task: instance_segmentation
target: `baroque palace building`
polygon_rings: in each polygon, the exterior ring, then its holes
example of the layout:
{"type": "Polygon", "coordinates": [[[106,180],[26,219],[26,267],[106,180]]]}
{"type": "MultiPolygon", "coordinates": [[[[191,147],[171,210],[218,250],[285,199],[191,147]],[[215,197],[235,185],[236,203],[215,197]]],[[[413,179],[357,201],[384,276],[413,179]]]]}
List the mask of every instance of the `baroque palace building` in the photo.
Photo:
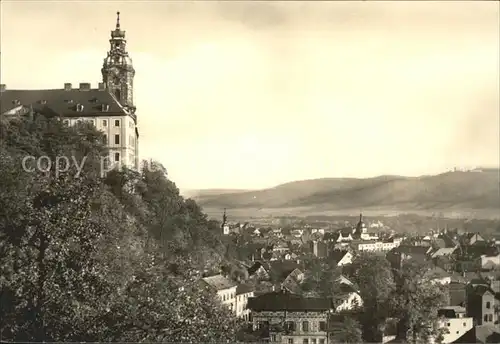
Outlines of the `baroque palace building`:
{"type": "Polygon", "coordinates": [[[91,122],[96,128],[104,133],[109,150],[111,163],[135,169],[139,168],[139,135],[137,123],[136,109],[133,100],[133,82],[135,71],[126,48],[125,31],[121,30],[119,12],[117,12],[116,28],[111,32],[110,47],[101,69],[102,79],[97,88],[92,88],[90,83],[80,83],[78,87],[73,87],[71,83],[65,83],[63,89],[27,90],[9,90],[4,83],[0,87],[0,115],[3,116],[24,114],[31,111],[46,115],[60,117],[66,124],[71,125],[84,121],[91,122]]]}

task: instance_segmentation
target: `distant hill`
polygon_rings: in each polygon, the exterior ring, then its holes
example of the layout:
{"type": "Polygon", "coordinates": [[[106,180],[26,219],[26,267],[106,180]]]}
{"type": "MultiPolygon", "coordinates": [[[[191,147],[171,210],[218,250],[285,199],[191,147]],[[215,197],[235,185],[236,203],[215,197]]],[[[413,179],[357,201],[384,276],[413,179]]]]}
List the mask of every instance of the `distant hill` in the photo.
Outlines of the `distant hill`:
{"type": "Polygon", "coordinates": [[[190,198],[194,198],[196,199],[201,197],[214,196],[232,193],[246,192],[251,190],[241,189],[202,189],[200,190],[181,190],[181,194],[185,197],[190,198]]]}
{"type": "Polygon", "coordinates": [[[365,179],[345,178],[328,178],[298,181],[284,184],[268,189],[253,191],[204,190],[194,197],[201,206],[212,209],[221,208],[235,209],[284,208],[289,210],[295,208],[306,208],[316,211],[329,209],[334,210],[371,209],[376,208],[418,210],[467,209],[467,210],[500,209],[500,169],[488,169],[481,172],[450,172],[433,176],[410,177],[394,176],[383,176],[365,179]]]}

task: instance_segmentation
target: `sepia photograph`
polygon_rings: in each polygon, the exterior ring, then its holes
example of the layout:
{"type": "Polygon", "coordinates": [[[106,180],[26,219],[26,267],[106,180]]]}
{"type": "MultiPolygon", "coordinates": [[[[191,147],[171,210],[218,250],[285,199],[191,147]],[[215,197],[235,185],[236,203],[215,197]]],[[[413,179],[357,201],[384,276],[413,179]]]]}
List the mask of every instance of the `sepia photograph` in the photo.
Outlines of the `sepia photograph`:
{"type": "Polygon", "coordinates": [[[404,344],[500,343],[500,1],[410,1],[108,0],[1,0],[0,5],[0,343],[51,343],[318,344],[399,343],[404,344]]]}

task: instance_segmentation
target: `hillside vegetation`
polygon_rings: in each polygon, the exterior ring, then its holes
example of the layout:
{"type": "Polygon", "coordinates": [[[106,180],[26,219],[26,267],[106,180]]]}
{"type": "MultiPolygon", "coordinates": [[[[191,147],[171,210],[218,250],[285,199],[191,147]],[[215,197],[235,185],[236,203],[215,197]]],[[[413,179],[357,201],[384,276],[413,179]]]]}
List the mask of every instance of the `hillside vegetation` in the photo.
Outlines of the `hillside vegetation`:
{"type": "Polygon", "coordinates": [[[218,270],[223,260],[224,247],[220,239],[218,223],[209,220],[194,201],[181,197],[175,183],[168,179],[165,169],[157,163],[136,172],[128,170],[110,172],[105,178],[101,178],[101,160],[109,154],[103,144],[103,135],[87,123],[68,128],[60,120],[34,116],[0,121],[0,305],[0,338],[6,342],[225,342],[234,342],[238,321],[218,301],[214,292],[198,284],[201,270],[218,270]],[[29,156],[34,158],[48,157],[52,163],[37,168],[33,161],[25,169],[21,163],[29,156]],[[55,164],[59,156],[84,166],[79,172],[75,165],[55,164]]]}
{"type": "Polygon", "coordinates": [[[490,169],[483,172],[450,172],[438,175],[417,177],[385,176],[365,179],[343,178],[330,178],[298,181],[280,185],[273,188],[255,191],[199,195],[195,198],[200,205],[207,208],[283,208],[306,207],[317,209],[358,209],[378,207],[388,207],[422,210],[445,209],[497,209],[500,205],[500,196],[499,169],[490,169]]]}

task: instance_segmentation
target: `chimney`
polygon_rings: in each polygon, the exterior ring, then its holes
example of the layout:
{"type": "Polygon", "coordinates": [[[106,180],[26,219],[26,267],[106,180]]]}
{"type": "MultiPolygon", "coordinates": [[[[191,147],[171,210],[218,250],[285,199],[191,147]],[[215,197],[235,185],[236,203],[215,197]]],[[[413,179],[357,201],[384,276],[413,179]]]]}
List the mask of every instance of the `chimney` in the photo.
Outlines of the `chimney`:
{"type": "Polygon", "coordinates": [[[79,88],[80,91],[89,91],[90,89],[90,83],[80,83],[79,88]]]}
{"type": "Polygon", "coordinates": [[[101,83],[98,83],[98,90],[100,91],[104,91],[105,89],[105,84],[103,82],[99,82],[101,83]]]}
{"type": "Polygon", "coordinates": [[[2,92],[6,91],[6,85],[4,84],[0,84],[0,92],[2,92]]]}
{"type": "Polygon", "coordinates": [[[65,83],[64,86],[64,90],[66,91],[70,91],[72,88],[72,84],[70,83],[65,83]]]}

